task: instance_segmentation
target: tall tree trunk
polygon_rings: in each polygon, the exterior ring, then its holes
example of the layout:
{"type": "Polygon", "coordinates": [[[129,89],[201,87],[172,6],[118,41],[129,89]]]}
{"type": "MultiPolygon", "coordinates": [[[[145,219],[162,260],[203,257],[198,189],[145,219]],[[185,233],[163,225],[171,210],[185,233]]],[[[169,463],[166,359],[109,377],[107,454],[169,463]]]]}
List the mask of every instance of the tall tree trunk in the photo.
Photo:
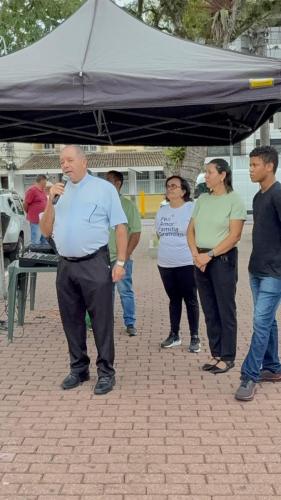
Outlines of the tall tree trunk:
{"type": "Polygon", "coordinates": [[[181,163],[177,163],[175,164],[167,159],[166,164],[165,164],[163,169],[165,177],[167,178],[173,175],[181,175],[181,163]]]}
{"type": "MultiPolygon", "coordinates": [[[[256,30],[250,30],[241,38],[244,43],[242,47],[242,52],[247,53],[254,54],[265,57],[267,56],[267,30],[264,28],[256,30]]],[[[267,120],[260,128],[260,145],[265,146],[270,145],[270,124],[267,120]]]]}
{"type": "Polygon", "coordinates": [[[137,6],[138,12],[138,18],[142,19],[143,12],[144,0],[138,0],[137,6]]]}
{"type": "Polygon", "coordinates": [[[202,172],[207,154],[207,147],[198,147],[187,147],[186,150],[184,159],[182,163],[181,170],[181,176],[185,178],[188,182],[190,186],[192,195],[193,197],[195,187],[195,183],[198,176],[200,172],[202,172]]]}
{"type": "Polygon", "coordinates": [[[164,173],[166,178],[175,175],[179,175],[186,179],[190,186],[191,192],[191,196],[193,196],[195,187],[195,183],[198,176],[202,171],[204,166],[205,159],[207,155],[207,147],[186,147],[184,157],[182,161],[174,162],[168,159],[164,168],[164,173]]]}
{"type": "MultiPolygon", "coordinates": [[[[259,31],[258,36],[259,43],[256,48],[256,54],[262,56],[266,57],[267,55],[267,38],[268,40],[267,30],[263,28],[257,31],[259,31]]],[[[270,125],[269,121],[266,121],[260,128],[260,145],[263,146],[269,146],[270,144],[270,125]]]]}

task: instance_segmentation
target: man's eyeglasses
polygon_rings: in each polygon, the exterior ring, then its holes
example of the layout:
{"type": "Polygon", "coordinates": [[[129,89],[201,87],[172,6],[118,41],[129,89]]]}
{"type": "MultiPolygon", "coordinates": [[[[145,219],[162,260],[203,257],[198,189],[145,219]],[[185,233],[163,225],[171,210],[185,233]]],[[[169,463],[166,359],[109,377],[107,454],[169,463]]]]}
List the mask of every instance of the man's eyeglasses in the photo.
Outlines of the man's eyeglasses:
{"type": "Polygon", "coordinates": [[[172,190],[177,189],[181,189],[181,186],[174,184],[168,184],[166,187],[167,190],[172,189],[172,190]]]}

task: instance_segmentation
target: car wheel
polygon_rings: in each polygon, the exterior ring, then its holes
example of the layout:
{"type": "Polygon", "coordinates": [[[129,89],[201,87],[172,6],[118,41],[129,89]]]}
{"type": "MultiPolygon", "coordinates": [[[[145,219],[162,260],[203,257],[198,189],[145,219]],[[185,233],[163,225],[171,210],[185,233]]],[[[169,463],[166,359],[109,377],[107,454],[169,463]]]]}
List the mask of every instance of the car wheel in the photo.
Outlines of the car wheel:
{"type": "Polygon", "coordinates": [[[18,241],[15,250],[11,252],[9,256],[11,262],[15,260],[16,260],[24,254],[24,239],[22,235],[19,235],[18,241]]]}

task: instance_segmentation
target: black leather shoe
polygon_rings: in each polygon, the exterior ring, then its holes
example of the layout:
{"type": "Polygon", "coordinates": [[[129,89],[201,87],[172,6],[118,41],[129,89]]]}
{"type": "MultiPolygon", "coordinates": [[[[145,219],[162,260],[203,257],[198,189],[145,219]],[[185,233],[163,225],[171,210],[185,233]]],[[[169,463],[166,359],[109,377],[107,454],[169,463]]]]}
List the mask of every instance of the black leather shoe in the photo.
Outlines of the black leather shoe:
{"type": "Polygon", "coordinates": [[[229,361],[231,360],[226,361],[220,360],[216,366],[212,369],[209,371],[214,374],[218,374],[225,373],[234,367],[235,365],[234,361],[229,361]],[[222,364],[221,365],[221,366],[218,365],[222,364]]]}
{"type": "Polygon", "coordinates": [[[98,395],[102,395],[107,393],[111,391],[113,388],[116,382],[114,376],[100,376],[94,388],[94,394],[98,395]]]}
{"type": "Polygon", "coordinates": [[[210,362],[211,363],[206,363],[202,366],[202,370],[205,371],[212,371],[220,360],[221,359],[217,357],[213,357],[210,362]]]}
{"type": "Polygon", "coordinates": [[[78,386],[84,382],[89,380],[90,376],[89,371],[87,371],[80,373],[76,373],[70,372],[70,373],[63,381],[61,385],[62,389],[66,390],[74,388],[78,386]]]}

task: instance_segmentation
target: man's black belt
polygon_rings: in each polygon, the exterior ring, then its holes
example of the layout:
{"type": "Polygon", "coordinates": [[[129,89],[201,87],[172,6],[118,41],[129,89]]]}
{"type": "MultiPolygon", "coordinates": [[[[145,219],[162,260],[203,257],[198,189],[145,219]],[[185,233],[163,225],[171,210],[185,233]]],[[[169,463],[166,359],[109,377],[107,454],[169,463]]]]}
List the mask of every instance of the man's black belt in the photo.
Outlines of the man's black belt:
{"type": "Polygon", "coordinates": [[[210,248],[198,248],[197,246],[198,253],[206,253],[212,249],[210,248]]]}
{"type": "Polygon", "coordinates": [[[88,254],[84,256],[80,257],[69,257],[61,256],[61,258],[67,261],[72,262],[76,262],[85,261],[90,259],[96,256],[100,251],[106,250],[108,249],[108,245],[104,245],[97,250],[91,254],[88,254]]]}

